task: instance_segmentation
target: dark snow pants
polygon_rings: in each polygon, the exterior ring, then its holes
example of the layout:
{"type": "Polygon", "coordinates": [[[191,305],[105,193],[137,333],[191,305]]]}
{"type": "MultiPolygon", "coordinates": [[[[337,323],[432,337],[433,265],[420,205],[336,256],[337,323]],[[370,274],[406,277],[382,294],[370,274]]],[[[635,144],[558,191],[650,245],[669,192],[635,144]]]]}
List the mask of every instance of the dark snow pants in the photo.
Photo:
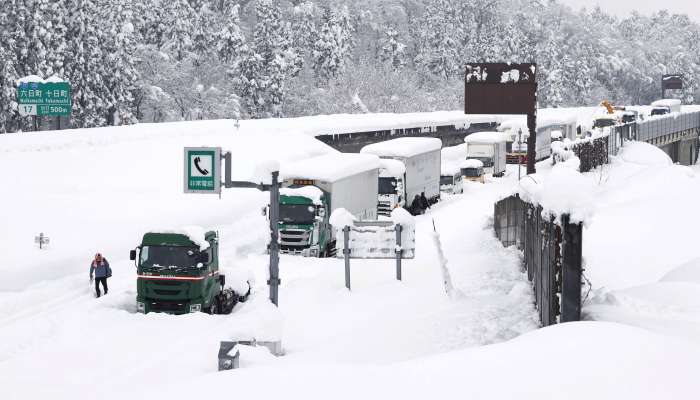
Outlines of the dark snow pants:
{"type": "Polygon", "coordinates": [[[95,288],[97,297],[101,296],[100,288],[99,287],[101,281],[104,291],[105,294],[109,293],[108,292],[107,279],[106,277],[102,277],[100,278],[95,278],[95,288]]]}

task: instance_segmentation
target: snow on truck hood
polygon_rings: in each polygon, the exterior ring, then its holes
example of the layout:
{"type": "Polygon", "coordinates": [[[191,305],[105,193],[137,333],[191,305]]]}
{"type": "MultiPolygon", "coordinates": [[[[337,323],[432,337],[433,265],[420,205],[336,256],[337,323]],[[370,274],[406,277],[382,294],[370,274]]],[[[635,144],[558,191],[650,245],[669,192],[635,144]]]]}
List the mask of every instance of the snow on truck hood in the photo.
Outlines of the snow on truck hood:
{"type": "Polygon", "coordinates": [[[333,153],[310,158],[299,161],[282,165],[280,175],[282,179],[288,179],[299,178],[331,182],[336,181],[349,176],[372,170],[378,170],[380,167],[380,162],[378,156],[367,154],[345,153],[333,153]]]}
{"type": "Polygon", "coordinates": [[[442,143],[440,139],[434,138],[403,137],[368,145],[363,147],[360,152],[364,154],[373,154],[382,157],[399,157],[408,158],[420,154],[441,149],[442,143]]]}

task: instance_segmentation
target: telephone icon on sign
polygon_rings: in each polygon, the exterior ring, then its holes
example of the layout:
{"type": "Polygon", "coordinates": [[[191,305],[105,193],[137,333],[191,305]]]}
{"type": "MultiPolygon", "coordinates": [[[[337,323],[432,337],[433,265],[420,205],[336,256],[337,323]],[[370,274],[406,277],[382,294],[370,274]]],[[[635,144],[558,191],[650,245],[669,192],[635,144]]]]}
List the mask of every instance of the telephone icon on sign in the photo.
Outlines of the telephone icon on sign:
{"type": "Polygon", "coordinates": [[[201,160],[199,156],[198,156],[194,158],[194,163],[195,167],[198,171],[200,174],[205,175],[205,176],[209,174],[209,171],[205,168],[200,167],[199,163],[200,165],[201,160]]]}

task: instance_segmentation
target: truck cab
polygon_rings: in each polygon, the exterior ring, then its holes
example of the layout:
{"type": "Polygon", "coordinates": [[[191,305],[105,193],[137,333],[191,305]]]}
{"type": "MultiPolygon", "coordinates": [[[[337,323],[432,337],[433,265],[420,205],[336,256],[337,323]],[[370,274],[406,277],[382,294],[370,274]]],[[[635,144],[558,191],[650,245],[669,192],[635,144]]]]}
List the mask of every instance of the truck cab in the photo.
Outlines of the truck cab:
{"type": "Polygon", "coordinates": [[[442,143],[440,139],[425,137],[402,137],[366,145],[360,150],[361,154],[374,155],[380,158],[379,191],[377,205],[377,211],[379,215],[389,216],[393,209],[400,206],[408,207],[416,196],[424,195],[431,205],[440,200],[440,185],[441,153],[442,143]]]}
{"type": "Polygon", "coordinates": [[[378,185],[378,206],[377,211],[379,215],[389,216],[394,209],[398,207],[406,207],[405,178],[405,167],[404,163],[398,160],[388,159],[380,159],[380,165],[378,185]]]}
{"type": "Polygon", "coordinates": [[[157,312],[180,314],[202,311],[213,313],[225,312],[228,307],[232,308],[241,298],[223,290],[224,276],[219,274],[218,251],[218,236],[216,232],[210,231],[204,234],[203,240],[197,243],[185,233],[150,232],[145,234],[136,250],[131,251],[130,258],[135,261],[137,272],[137,311],[142,313],[157,312]],[[224,298],[229,294],[232,298],[224,298]]]}
{"type": "Polygon", "coordinates": [[[335,255],[335,232],[330,223],[330,216],[335,209],[343,208],[361,220],[376,220],[377,210],[379,158],[375,156],[349,153],[331,153],[288,163],[283,165],[281,170],[282,184],[280,191],[280,212],[278,224],[280,249],[282,252],[317,257],[325,257],[335,255]]]}
{"type": "Polygon", "coordinates": [[[482,161],[477,159],[468,159],[463,162],[461,169],[461,174],[466,181],[485,183],[484,172],[484,165],[482,161]]]}
{"type": "Polygon", "coordinates": [[[328,200],[329,196],[319,188],[311,185],[314,181],[297,179],[285,183],[286,187],[281,189],[280,194],[279,224],[280,240],[280,250],[285,253],[300,254],[307,256],[320,257],[328,256],[334,248],[332,241],[332,231],[329,226],[328,200]]]}
{"type": "Polygon", "coordinates": [[[458,172],[448,173],[442,172],[440,179],[440,190],[445,193],[455,194],[459,194],[463,193],[463,180],[461,172],[457,171],[458,172]]]}

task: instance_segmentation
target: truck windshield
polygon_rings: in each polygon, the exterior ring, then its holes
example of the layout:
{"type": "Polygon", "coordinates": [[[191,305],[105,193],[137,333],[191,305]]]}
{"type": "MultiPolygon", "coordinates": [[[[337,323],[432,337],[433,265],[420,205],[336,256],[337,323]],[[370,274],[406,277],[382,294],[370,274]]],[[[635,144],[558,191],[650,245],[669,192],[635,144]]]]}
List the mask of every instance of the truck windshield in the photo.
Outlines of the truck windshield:
{"type": "Polygon", "coordinates": [[[448,176],[441,176],[440,181],[440,185],[452,185],[454,177],[450,175],[446,175],[448,176]]]}
{"type": "Polygon", "coordinates": [[[300,223],[309,224],[314,222],[315,218],[315,206],[308,204],[280,204],[280,221],[286,223],[300,223]]]}
{"type": "Polygon", "coordinates": [[[615,121],[612,119],[602,118],[600,119],[596,119],[594,122],[594,127],[596,128],[600,128],[615,125],[615,121]]]}
{"type": "Polygon", "coordinates": [[[379,177],[378,194],[396,194],[397,181],[396,178],[390,177],[379,177]]]}
{"type": "Polygon", "coordinates": [[[467,177],[477,177],[481,176],[481,169],[479,168],[463,168],[462,170],[462,174],[467,177]]]}
{"type": "Polygon", "coordinates": [[[143,246],[141,250],[140,259],[140,264],[144,267],[150,268],[155,267],[174,269],[184,269],[196,267],[199,253],[199,249],[195,247],[171,246],[143,246]]]}

